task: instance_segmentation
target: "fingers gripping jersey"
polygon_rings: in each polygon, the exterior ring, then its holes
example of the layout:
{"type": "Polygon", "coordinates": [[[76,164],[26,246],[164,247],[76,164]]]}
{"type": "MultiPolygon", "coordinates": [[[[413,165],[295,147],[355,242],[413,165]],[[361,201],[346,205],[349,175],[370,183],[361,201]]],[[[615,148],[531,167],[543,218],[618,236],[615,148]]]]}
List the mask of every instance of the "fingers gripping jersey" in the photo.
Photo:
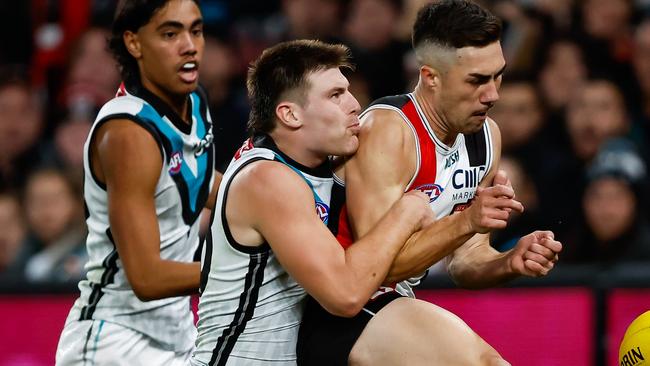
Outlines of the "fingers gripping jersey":
{"type": "Polygon", "coordinates": [[[212,144],[212,124],[205,99],[200,92],[190,93],[189,98],[191,113],[191,125],[184,122],[163,102],[144,88],[134,86],[127,89],[122,87],[117,97],[106,103],[98,114],[84,147],[84,195],[87,217],[88,235],[86,243],[89,256],[87,279],[80,282],[81,295],[74,305],[69,316],[80,320],[95,319],[116,323],[145,334],[168,349],[180,352],[191,350],[196,333],[189,305],[189,297],[177,297],[145,302],[140,301],[134,293],[126,277],[121,260],[114,244],[108,213],[108,199],[105,185],[96,179],[91,170],[90,143],[98,127],[110,120],[127,119],[149,131],[158,144],[163,161],[155,192],[155,206],[160,234],[160,255],[163,259],[186,262],[191,262],[198,243],[198,217],[206,202],[213,181],[214,159],[212,144]]]}
{"type": "MultiPolygon", "coordinates": [[[[395,111],[412,131],[416,144],[416,169],[405,191],[420,190],[429,196],[429,204],[438,219],[464,209],[470,205],[478,186],[491,168],[493,159],[493,145],[489,126],[486,121],[480,130],[472,134],[459,134],[452,146],[447,146],[437,138],[413,94],[406,94],[382,98],[372,103],[361,115],[376,109],[385,109],[395,111]]],[[[340,198],[335,200],[332,205],[332,212],[341,212],[331,220],[338,222],[334,225],[334,233],[345,248],[353,242],[344,204],[344,194],[336,193],[338,191],[344,191],[343,183],[336,182],[342,187],[335,187],[333,195],[340,198]]],[[[407,297],[412,295],[410,283],[401,283],[396,286],[398,291],[407,297]]],[[[392,289],[383,288],[377,295],[392,289]]]]}
{"type": "MultiPolygon", "coordinates": [[[[196,350],[192,358],[192,365],[296,365],[296,343],[306,292],[285,270],[278,261],[269,245],[265,243],[257,247],[245,246],[237,242],[231,234],[225,212],[229,189],[233,178],[247,165],[260,160],[273,160],[287,165],[306,181],[314,195],[316,213],[324,223],[328,220],[331,189],[333,184],[331,168],[328,163],[314,169],[307,168],[292,160],[277,149],[271,138],[267,136],[257,136],[252,140],[248,140],[237,153],[224,174],[219,191],[211,227],[202,256],[202,292],[199,305],[198,337],[196,343],[196,350]]],[[[291,222],[287,221],[287,230],[291,230],[291,222]]]]}

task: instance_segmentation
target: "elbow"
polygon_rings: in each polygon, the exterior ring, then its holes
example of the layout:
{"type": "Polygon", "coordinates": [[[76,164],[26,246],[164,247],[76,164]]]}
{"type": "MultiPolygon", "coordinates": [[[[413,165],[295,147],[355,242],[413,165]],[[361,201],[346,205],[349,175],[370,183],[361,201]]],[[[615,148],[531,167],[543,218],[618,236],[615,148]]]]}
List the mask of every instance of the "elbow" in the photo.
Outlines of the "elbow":
{"type": "Polygon", "coordinates": [[[362,310],[367,301],[368,300],[354,294],[349,294],[351,295],[342,296],[336,299],[338,300],[322,305],[326,310],[333,315],[346,318],[351,318],[355,316],[362,310]]]}
{"type": "Polygon", "coordinates": [[[149,285],[146,281],[133,281],[131,284],[132,289],[137,298],[141,301],[146,302],[159,299],[161,297],[157,295],[154,286],[149,285]]]}
{"type": "Polygon", "coordinates": [[[459,267],[450,265],[447,270],[449,275],[451,279],[458,288],[470,290],[475,290],[485,288],[481,283],[481,281],[475,279],[476,277],[469,271],[464,271],[459,269],[459,267]]]}

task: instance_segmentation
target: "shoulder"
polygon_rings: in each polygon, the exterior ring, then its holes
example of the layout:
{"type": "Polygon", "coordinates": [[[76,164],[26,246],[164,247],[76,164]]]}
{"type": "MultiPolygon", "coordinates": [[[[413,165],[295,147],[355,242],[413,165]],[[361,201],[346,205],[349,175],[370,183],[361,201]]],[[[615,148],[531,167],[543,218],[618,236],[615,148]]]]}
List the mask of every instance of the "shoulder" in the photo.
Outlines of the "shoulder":
{"type": "Polygon", "coordinates": [[[402,116],[397,111],[389,109],[374,109],[369,111],[363,116],[359,135],[360,143],[360,151],[369,148],[373,150],[377,149],[395,151],[401,151],[407,154],[414,146],[415,137],[402,116]]]}
{"type": "Polygon", "coordinates": [[[302,191],[308,191],[309,188],[302,178],[290,168],[284,164],[273,160],[261,159],[249,163],[240,170],[233,178],[232,185],[241,187],[250,194],[257,196],[265,200],[271,198],[279,198],[284,200],[290,195],[294,196],[302,191]]]}
{"type": "Polygon", "coordinates": [[[400,109],[410,101],[409,95],[405,94],[400,94],[402,95],[386,96],[378,99],[374,101],[370,104],[369,108],[380,106],[387,108],[394,107],[400,109]]]}
{"type": "Polygon", "coordinates": [[[139,153],[146,154],[150,149],[153,153],[159,150],[158,142],[151,132],[140,124],[131,119],[118,116],[111,116],[106,119],[98,128],[93,139],[97,145],[98,149],[112,155],[118,155],[139,153]]]}
{"type": "Polygon", "coordinates": [[[119,116],[126,118],[128,116],[134,117],[142,110],[146,103],[142,99],[129,95],[116,97],[105,103],[100,110],[95,120],[100,121],[119,116]]]}

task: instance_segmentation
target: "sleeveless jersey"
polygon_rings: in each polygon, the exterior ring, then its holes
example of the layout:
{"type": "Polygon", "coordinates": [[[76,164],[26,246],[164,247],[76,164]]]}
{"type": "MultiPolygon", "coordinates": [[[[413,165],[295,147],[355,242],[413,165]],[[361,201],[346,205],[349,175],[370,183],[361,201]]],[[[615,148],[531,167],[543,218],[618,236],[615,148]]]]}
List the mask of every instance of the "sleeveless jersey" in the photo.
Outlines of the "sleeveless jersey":
{"type": "Polygon", "coordinates": [[[196,334],[188,296],[183,296],[143,302],[136,297],[128,281],[113,239],[108,213],[108,200],[106,186],[95,178],[91,170],[90,143],[98,127],[109,120],[118,119],[129,119],[150,132],[158,144],[163,161],[155,192],[155,206],[160,234],[160,255],[162,259],[185,262],[191,262],[198,245],[199,215],[207,200],[213,181],[214,162],[212,124],[206,100],[199,90],[189,95],[192,123],[187,125],[161,100],[141,86],[121,86],[117,96],[105,104],[97,116],[84,147],[84,195],[88,233],[86,243],[89,259],[86,265],[87,278],[78,284],[81,292],[72,309],[69,318],[84,320],[93,319],[116,323],[147,335],[167,349],[182,352],[190,351],[196,334]]]}
{"type": "MultiPolygon", "coordinates": [[[[259,365],[271,363],[275,365],[296,365],[296,343],[306,292],[286,271],[278,261],[268,243],[255,247],[241,245],[232,237],[225,214],[229,188],[234,177],[247,165],[260,160],[270,160],[285,164],[301,176],[311,188],[314,195],[316,212],[325,224],[328,218],[330,197],[333,181],[331,168],[329,162],[313,169],[300,165],[280,151],[269,136],[257,136],[247,141],[238,151],[224,174],[219,191],[210,231],[204,248],[202,260],[202,291],[199,305],[198,338],[192,360],[192,365],[259,365]]],[[[291,230],[291,222],[287,221],[287,230],[291,230]]]]}
{"type": "MultiPolygon", "coordinates": [[[[398,113],[413,133],[416,145],[416,169],[405,191],[420,190],[430,197],[430,206],[438,219],[457,211],[461,211],[470,205],[478,186],[492,166],[493,154],[492,138],[488,122],[484,123],[480,131],[472,134],[459,134],[450,148],[436,137],[417,101],[412,93],[381,98],[372,103],[360,116],[377,109],[387,109],[398,113]]],[[[343,183],[338,180],[333,192],[332,215],[334,224],[330,226],[342,246],[346,248],[353,243],[345,204],[343,183]]],[[[396,289],[405,296],[412,296],[409,283],[398,283],[396,289]]],[[[392,290],[394,288],[382,288],[376,295],[392,290]]]]}

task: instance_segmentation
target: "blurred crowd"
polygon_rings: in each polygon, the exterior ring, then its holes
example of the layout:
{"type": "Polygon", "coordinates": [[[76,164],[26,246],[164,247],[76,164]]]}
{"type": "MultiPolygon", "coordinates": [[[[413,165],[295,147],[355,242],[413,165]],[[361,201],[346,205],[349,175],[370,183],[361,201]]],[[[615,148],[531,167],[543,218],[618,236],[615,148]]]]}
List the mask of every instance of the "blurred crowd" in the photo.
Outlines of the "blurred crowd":
{"type": "MultiPolygon", "coordinates": [[[[565,246],[559,264],[588,263],[606,267],[630,261],[650,261],[650,227],[648,223],[648,164],[650,160],[650,0],[485,0],[478,1],[504,20],[503,49],[508,64],[500,91],[500,99],[489,114],[500,125],[503,142],[501,168],[506,170],[526,211],[513,219],[507,229],[493,234],[493,245],[501,251],[510,248],[519,236],[536,229],[552,229],[565,246]]],[[[85,228],[82,196],[83,144],[97,111],[116,92],[120,77],[106,44],[116,0],[29,0],[0,2],[0,11],[4,16],[0,41],[0,281],[57,282],[76,281],[83,276],[85,228]]],[[[248,109],[244,79],[249,62],[268,46],[287,39],[312,38],[349,45],[357,68],[348,74],[352,91],[363,107],[378,97],[412,91],[419,73],[410,45],[411,24],[423,0],[202,0],[201,5],[205,23],[206,49],[200,68],[202,85],[207,89],[215,128],[218,169],[223,170],[246,136],[248,109]]]]}

